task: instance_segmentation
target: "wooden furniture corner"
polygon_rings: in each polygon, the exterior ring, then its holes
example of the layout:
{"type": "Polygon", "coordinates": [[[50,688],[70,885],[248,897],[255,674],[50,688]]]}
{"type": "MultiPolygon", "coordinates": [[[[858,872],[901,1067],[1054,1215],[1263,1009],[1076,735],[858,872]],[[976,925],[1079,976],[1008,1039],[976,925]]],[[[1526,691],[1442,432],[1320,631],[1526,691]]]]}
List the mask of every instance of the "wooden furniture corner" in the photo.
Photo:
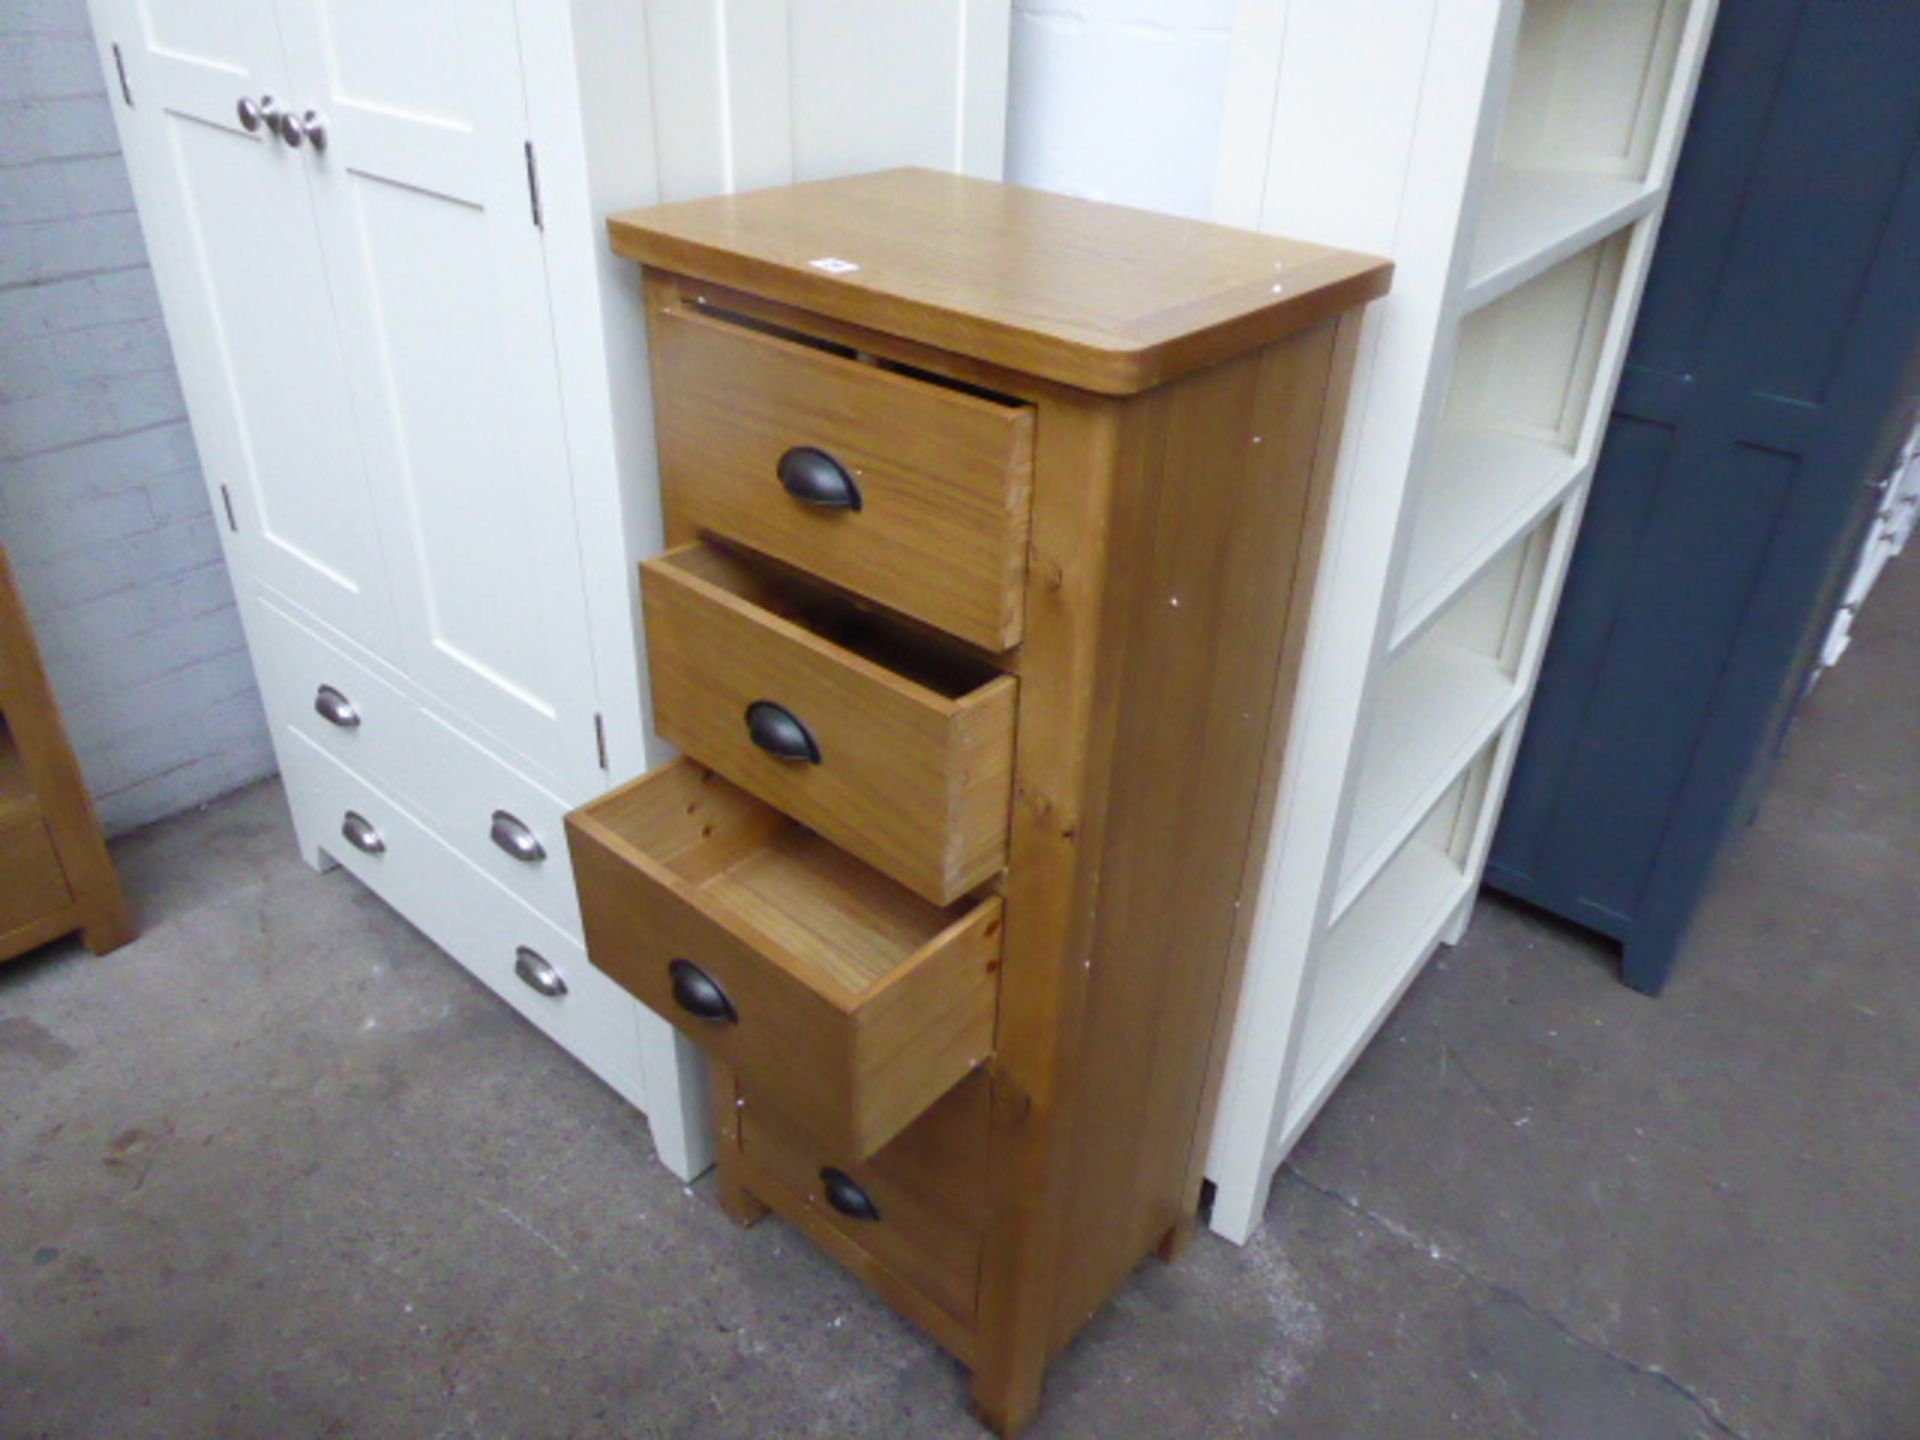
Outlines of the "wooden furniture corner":
{"type": "Polygon", "coordinates": [[[116,873],[53,696],[4,548],[0,548],[0,962],[77,931],[95,955],[110,952],[133,938],[134,931],[116,873]]]}

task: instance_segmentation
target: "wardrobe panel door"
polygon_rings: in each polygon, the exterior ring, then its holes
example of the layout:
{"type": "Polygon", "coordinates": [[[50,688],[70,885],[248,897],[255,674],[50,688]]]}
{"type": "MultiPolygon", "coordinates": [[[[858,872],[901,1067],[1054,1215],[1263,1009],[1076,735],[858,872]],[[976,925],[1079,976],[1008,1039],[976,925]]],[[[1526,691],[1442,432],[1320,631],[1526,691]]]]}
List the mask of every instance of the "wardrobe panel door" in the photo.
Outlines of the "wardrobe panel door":
{"type": "Polygon", "coordinates": [[[1003,166],[1010,11],[1006,0],[661,0],[645,0],[659,187],[657,200],[671,201],[906,165],[952,170],[997,180],[1003,166]]]}
{"type": "Polygon", "coordinates": [[[302,158],[283,143],[263,116],[287,91],[279,34],[268,6],[228,0],[141,0],[133,9],[136,30],[120,44],[130,92],[139,103],[118,110],[127,151],[199,448],[209,478],[226,490],[235,529],[230,546],[247,570],[372,650],[388,652],[393,630],[383,559],[352,415],[345,364],[314,228],[302,158]]]}
{"type": "Polygon", "coordinates": [[[601,785],[594,734],[594,684],[566,437],[562,416],[513,8],[509,0],[477,0],[454,8],[434,0],[285,0],[281,14],[294,92],[320,134],[303,149],[348,356],[359,426],[391,559],[403,665],[416,682],[535,769],[564,797],[588,795],[601,785]]]}

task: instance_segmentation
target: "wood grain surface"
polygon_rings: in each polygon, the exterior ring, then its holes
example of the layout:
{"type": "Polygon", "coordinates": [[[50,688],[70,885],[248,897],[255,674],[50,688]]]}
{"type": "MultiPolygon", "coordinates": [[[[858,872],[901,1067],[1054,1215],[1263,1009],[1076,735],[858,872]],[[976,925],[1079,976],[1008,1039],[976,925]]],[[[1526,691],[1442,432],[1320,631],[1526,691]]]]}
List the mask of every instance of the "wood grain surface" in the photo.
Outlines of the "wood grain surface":
{"type": "Polygon", "coordinates": [[[628,258],[1076,387],[1127,395],[1315,325],[1387,292],[1392,266],[1373,257],[1196,221],[926,170],[903,169],[623,212],[608,220],[613,248],[628,258]],[[840,272],[818,261],[843,261],[858,268],[840,272]]]}

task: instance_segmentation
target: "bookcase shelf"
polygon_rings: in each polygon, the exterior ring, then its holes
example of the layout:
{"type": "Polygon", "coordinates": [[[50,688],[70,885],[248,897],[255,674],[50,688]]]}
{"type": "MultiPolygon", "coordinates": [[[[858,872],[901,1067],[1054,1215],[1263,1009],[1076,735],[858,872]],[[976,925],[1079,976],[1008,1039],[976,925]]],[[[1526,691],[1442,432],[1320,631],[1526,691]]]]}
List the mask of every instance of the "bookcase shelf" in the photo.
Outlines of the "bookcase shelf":
{"type": "Polygon", "coordinates": [[[1517,48],[1497,153],[1501,167],[1525,170],[1559,170],[1639,181],[1649,178],[1657,138],[1675,75],[1688,0],[1524,0],[1517,48]]]}
{"type": "Polygon", "coordinates": [[[1471,429],[1498,430],[1572,455],[1596,396],[1596,380],[1602,347],[1619,292],[1627,236],[1617,234],[1574,255],[1468,316],[1461,323],[1442,424],[1471,429]]]}
{"type": "Polygon", "coordinates": [[[1660,199],[1660,188],[1640,179],[1553,170],[1512,170],[1502,168],[1490,180],[1469,267],[1462,309],[1470,312],[1486,305],[1573,255],[1642,218],[1660,199]]]}
{"type": "Polygon", "coordinates": [[[1517,537],[1530,531],[1549,510],[1561,502],[1584,472],[1571,453],[1555,445],[1500,430],[1442,426],[1437,434],[1409,547],[1391,645],[1396,654],[1414,640],[1454,596],[1473,581],[1517,537]]]}
{"type": "Polygon", "coordinates": [[[1320,966],[1302,1024],[1296,1080],[1296,1114],[1302,1122],[1342,1075],[1377,1028],[1437,942],[1437,932],[1470,889],[1466,863],[1471,844],[1471,830],[1493,764],[1490,746],[1428,806],[1408,839],[1352,908],[1327,933],[1320,966]]]}
{"type": "Polygon", "coordinates": [[[1389,863],[1438,798],[1513,714],[1525,694],[1518,674],[1521,651],[1551,544],[1550,526],[1513,545],[1455,598],[1422,636],[1390,661],[1382,678],[1356,784],[1353,811],[1330,918],[1336,924],[1389,863]]]}

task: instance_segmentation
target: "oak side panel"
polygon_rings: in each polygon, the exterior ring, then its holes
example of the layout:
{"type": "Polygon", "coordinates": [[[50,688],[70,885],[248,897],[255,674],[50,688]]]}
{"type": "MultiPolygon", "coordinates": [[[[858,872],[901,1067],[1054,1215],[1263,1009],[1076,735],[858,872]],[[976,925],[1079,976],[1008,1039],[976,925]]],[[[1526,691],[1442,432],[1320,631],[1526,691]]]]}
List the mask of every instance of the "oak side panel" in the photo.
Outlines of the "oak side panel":
{"type": "Polygon", "coordinates": [[[1265,859],[1290,746],[1294,710],[1312,607],[1325,547],[1339,452],[1344,430],[1364,312],[1353,311],[1338,319],[1325,404],[1322,410],[1301,549],[1287,603],[1287,624],[1274,686],[1267,745],[1242,862],[1233,933],[1212,1032],[1205,1084],[1191,1138],[1181,1219],[1161,1243],[1162,1258],[1175,1259],[1193,1235],[1205,1169],[1265,867],[1265,859]]]}
{"type": "Polygon", "coordinates": [[[716,1198],[722,1212],[744,1229],[756,1224],[767,1213],[767,1207],[746,1187],[743,1151],[742,1099],[736,1074],[730,1067],[717,1060],[709,1060],[709,1101],[714,1133],[716,1198]]]}
{"type": "Polygon", "coordinates": [[[1105,774],[1113,717],[1096,707],[1096,671],[1112,659],[1102,646],[1110,503],[1118,463],[1123,403],[1061,390],[1042,400],[1036,423],[1036,469],[1006,894],[1006,931],[997,1029],[989,1217],[973,1363],[975,1407],[984,1420],[1005,1435],[1024,1428],[1037,1406],[1050,1340],[1052,1278],[1063,1243],[1061,1192],[1071,1121],[1087,975],[1081,964],[1097,899],[1097,869],[1087,859],[1097,853],[1105,794],[1089,777],[1105,774]]]}
{"type": "Polygon", "coordinates": [[[1051,1345],[1061,1347],[1148,1251],[1186,1216],[1187,1171],[1234,934],[1246,854],[1259,804],[1295,576],[1308,546],[1316,458],[1335,354],[1336,328],[1330,324],[1144,397],[1130,407],[1122,437],[1123,470],[1114,505],[1109,644],[1116,663],[1103,673],[1099,703],[1117,716],[1104,829],[1095,864],[1100,878],[1076,1091],[1081,1098],[1063,1187],[1073,1245],[1062,1250],[1054,1295],[1051,1345]]]}
{"type": "MultiPolygon", "coordinates": [[[[50,833],[35,804],[17,805],[11,814],[0,808],[0,949],[14,932],[30,932],[57,915],[66,915],[71,929],[74,915],[72,897],[50,833]]],[[[0,793],[0,807],[5,807],[7,797],[0,793]]]]}
{"type": "MultiPolygon", "coordinates": [[[[112,950],[134,938],[131,919],[85,783],[72,751],[4,549],[0,547],[0,708],[58,855],[84,942],[98,955],[112,950]]],[[[13,948],[0,955],[3,959],[54,937],[43,930],[23,926],[9,938],[13,948]]]]}
{"type": "MultiPolygon", "coordinates": [[[[1301,631],[1293,606],[1307,595],[1325,513],[1322,451],[1352,357],[1350,333],[1334,322],[1135,399],[1110,416],[1099,464],[1057,470],[1042,449],[1033,550],[1087,567],[1048,604],[1030,586],[997,1065],[1013,1100],[995,1128],[994,1197],[976,1352],[976,1406],[1003,1433],[1020,1430],[1037,1406],[1044,1365],[1148,1252],[1191,1219],[1191,1165],[1217,1065],[1215,1035],[1235,958],[1249,850],[1270,800],[1275,729],[1283,727],[1301,631]]],[[[1044,445],[1061,411],[1043,406],[1038,433],[1044,445]]]]}

